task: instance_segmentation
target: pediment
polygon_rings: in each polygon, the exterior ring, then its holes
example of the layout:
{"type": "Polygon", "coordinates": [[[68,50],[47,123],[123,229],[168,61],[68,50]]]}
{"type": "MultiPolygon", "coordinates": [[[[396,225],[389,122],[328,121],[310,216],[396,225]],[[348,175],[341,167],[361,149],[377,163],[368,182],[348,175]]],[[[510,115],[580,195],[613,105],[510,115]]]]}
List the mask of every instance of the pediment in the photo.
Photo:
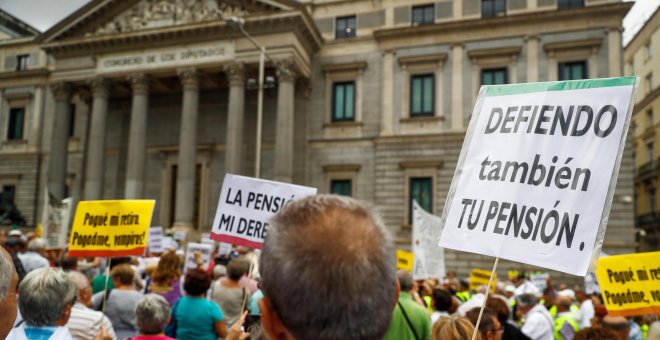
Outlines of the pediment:
{"type": "Polygon", "coordinates": [[[257,14],[261,15],[270,13],[274,14],[293,9],[288,0],[120,0],[94,0],[56,25],[42,36],[42,41],[49,42],[78,37],[100,37],[108,35],[134,32],[179,26],[199,24],[209,22],[225,20],[232,16],[243,17],[257,14]]]}

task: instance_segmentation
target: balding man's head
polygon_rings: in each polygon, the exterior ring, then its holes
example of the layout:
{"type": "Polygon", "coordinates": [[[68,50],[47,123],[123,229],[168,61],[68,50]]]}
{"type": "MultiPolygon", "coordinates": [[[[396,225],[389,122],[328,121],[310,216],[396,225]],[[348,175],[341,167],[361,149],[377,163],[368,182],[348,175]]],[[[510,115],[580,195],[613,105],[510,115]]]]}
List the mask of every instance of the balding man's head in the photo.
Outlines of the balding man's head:
{"type": "Polygon", "coordinates": [[[18,284],[18,277],[14,267],[13,262],[9,254],[0,246],[0,316],[0,339],[5,339],[11,329],[16,318],[17,310],[16,288],[18,284]]]}
{"type": "MultiPolygon", "coordinates": [[[[263,290],[266,298],[263,304],[267,310],[272,310],[286,330],[287,335],[300,339],[314,338],[319,339],[380,339],[387,330],[396,298],[396,279],[394,250],[392,241],[380,218],[365,204],[350,198],[331,195],[319,195],[292,202],[273,218],[263,249],[260,268],[263,290]]],[[[273,326],[267,313],[263,317],[266,332],[273,336],[273,326]]]]}

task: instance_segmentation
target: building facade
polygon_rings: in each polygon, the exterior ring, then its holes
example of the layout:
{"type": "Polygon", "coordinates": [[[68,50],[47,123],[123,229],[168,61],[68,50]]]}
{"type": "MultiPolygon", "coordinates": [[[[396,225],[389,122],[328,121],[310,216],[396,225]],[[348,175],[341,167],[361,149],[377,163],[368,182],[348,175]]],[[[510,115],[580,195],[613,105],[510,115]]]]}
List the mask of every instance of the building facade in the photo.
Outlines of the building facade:
{"type": "MultiPolygon", "coordinates": [[[[45,187],[60,198],[71,194],[77,199],[149,198],[158,200],[152,224],[201,232],[209,230],[225,173],[254,175],[257,153],[257,82],[259,50],[232,24],[234,16],[244,19],[243,28],[266,50],[263,128],[259,157],[261,177],[318,187],[320,191],[346,194],[376,204],[401,248],[409,248],[412,198],[433,214],[441,215],[479,87],[483,85],[622,76],[621,21],[632,5],[615,0],[477,0],[421,1],[367,0],[349,1],[329,0],[301,1],[93,0],[45,33],[33,37],[26,43],[44,56],[45,80],[32,75],[27,105],[41,108],[26,110],[25,123],[33,128],[18,139],[8,128],[1,151],[0,177],[15,181],[18,205],[35,223],[45,187]],[[25,173],[12,164],[28,158],[25,173]]],[[[626,148],[605,240],[605,252],[616,253],[635,251],[632,149],[626,148]]],[[[489,268],[493,260],[474,254],[447,252],[447,268],[464,276],[470,268],[489,268]]],[[[2,110],[2,123],[13,128],[12,109],[21,105],[19,101],[2,110]]],[[[3,102],[12,101],[15,82],[3,84],[3,102]]],[[[23,72],[11,67],[0,74],[1,79],[15,79],[23,72]]],[[[18,46],[6,45],[6,58],[18,60],[18,46]]],[[[501,270],[529,268],[521,264],[502,261],[501,270]]]]}
{"type": "Polygon", "coordinates": [[[650,18],[643,27],[628,44],[625,49],[625,73],[631,75],[636,75],[640,77],[640,83],[636,93],[633,115],[634,130],[635,181],[635,191],[638,234],[640,251],[652,251],[660,249],[660,207],[656,198],[660,176],[660,152],[656,149],[660,142],[660,127],[655,116],[660,114],[660,87],[654,77],[660,75],[660,64],[658,57],[660,53],[660,9],[656,9],[655,13],[650,18]]]}

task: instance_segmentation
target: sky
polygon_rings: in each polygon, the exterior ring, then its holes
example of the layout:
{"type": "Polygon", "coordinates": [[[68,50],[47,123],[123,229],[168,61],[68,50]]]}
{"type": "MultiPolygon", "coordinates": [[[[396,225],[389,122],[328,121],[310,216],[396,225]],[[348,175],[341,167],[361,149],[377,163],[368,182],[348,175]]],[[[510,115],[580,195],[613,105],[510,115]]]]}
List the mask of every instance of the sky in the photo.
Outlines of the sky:
{"type": "MultiPolygon", "coordinates": [[[[43,32],[62,19],[90,0],[0,0],[0,9],[5,11],[24,21],[43,32]]],[[[623,21],[624,30],[623,35],[623,43],[626,44],[633,38],[635,33],[642,27],[644,23],[654,12],[660,5],[660,0],[637,0],[635,4],[623,21]]]]}

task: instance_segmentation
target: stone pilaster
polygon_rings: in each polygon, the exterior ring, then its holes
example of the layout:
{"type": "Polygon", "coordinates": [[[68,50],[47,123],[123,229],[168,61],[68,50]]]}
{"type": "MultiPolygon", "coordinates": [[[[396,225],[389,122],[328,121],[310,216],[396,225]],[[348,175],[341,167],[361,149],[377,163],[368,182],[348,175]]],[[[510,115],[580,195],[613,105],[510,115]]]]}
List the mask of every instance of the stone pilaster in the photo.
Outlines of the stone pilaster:
{"type": "Polygon", "coordinates": [[[526,72],[527,74],[527,82],[538,82],[539,80],[538,76],[539,66],[539,40],[538,36],[528,36],[526,39],[527,68],[526,72]]]}
{"type": "Polygon", "coordinates": [[[84,200],[95,200],[102,199],[103,192],[105,149],[106,129],[109,89],[109,82],[104,78],[99,77],[90,80],[89,83],[91,85],[93,98],[91,119],[88,148],[86,155],[86,173],[84,195],[84,200]]]}
{"type": "Polygon", "coordinates": [[[229,82],[229,97],[228,106],[227,129],[225,155],[225,173],[242,174],[243,138],[244,118],[245,82],[245,71],[243,63],[234,63],[224,68],[229,82]]]}
{"type": "Polygon", "coordinates": [[[198,104],[199,100],[199,72],[195,69],[190,68],[188,69],[179,70],[178,74],[181,80],[183,91],[183,97],[178,158],[175,210],[175,228],[189,229],[195,226],[194,213],[195,180],[197,137],[198,104]]]}
{"type": "Polygon", "coordinates": [[[452,52],[452,92],[451,111],[452,109],[451,126],[452,130],[463,130],[464,126],[463,99],[463,62],[464,58],[463,45],[459,44],[456,44],[452,46],[451,54],[452,52]]]}
{"type": "Polygon", "coordinates": [[[611,28],[607,30],[608,46],[608,77],[617,77],[621,76],[622,62],[622,43],[621,28],[611,28]]]}
{"type": "Polygon", "coordinates": [[[129,136],[129,143],[125,190],[125,198],[130,199],[135,199],[142,198],[143,193],[146,143],[146,132],[149,97],[149,79],[145,74],[139,73],[128,77],[133,93],[131,112],[131,118],[129,136]]]}
{"type": "Polygon", "coordinates": [[[278,70],[278,95],[276,124],[275,141],[274,168],[274,179],[278,181],[287,182],[292,182],[293,166],[294,119],[295,76],[290,64],[284,63],[279,65],[278,70]]]}
{"type": "Polygon", "coordinates": [[[63,199],[66,193],[66,179],[67,173],[69,116],[72,88],[70,84],[65,82],[57,82],[50,86],[51,91],[55,100],[55,110],[54,114],[52,135],[50,143],[50,150],[48,168],[48,191],[59,199],[63,199]]]}

